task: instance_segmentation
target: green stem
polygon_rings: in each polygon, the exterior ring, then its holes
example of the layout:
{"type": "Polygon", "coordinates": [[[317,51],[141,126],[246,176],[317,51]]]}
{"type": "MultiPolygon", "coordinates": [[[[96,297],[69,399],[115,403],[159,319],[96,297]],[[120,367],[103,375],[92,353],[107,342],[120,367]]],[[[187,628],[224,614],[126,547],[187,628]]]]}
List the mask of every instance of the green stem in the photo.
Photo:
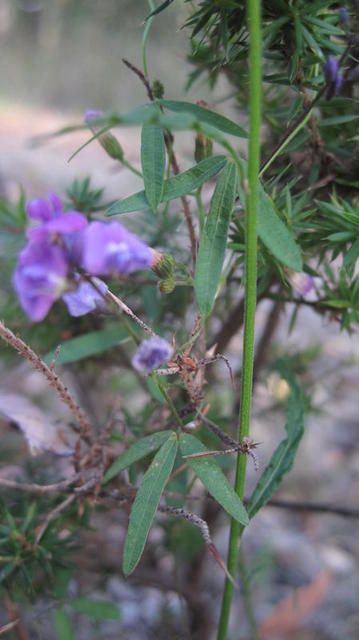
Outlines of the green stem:
{"type": "Polygon", "coordinates": [[[259,638],[253,606],[251,594],[250,583],[250,577],[248,573],[246,559],[242,547],[239,550],[239,571],[241,579],[242,590],[245,610],[248,622],[250,634],[250,640],[259,640],[259,638]]]}
{"type": "MultiPolygon", "coordinates": [[[[238,440],[240,441],[249,434],[252,389],[256,300],[257,264],[257,214],[259,175],[260,146],[261,102],[261,0],[247,0],[247,6],[249,37],[250,93],[250,124],[249,139],[248,184],[246,202],[246,241],[245,254],[246,258],[245,289],[245,304],[244,321],[242,382],[241,387],[241,401],[238,440]]],[[[227,579],[225,583],[217,640],[226,640],[230,612],[233,594],[233,584],[227,579]]],[[[232,519],[231,525],[227,564],[229,573],[234,577],[237,561],[239,539],[243,528],[236,520],[232,519]]],[[[243,499],[246,469],[246,456],[238,453],[235,486],[235,490],[239,497],[243,499]]]]}

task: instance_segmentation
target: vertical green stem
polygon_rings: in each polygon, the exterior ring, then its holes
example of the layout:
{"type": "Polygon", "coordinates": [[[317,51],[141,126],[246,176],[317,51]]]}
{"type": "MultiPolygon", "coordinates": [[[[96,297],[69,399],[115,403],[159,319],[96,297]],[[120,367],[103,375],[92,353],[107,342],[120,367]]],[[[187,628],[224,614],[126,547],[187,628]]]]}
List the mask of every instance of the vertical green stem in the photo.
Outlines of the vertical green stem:
{"type": "MultiPolygon", "coordinates": [[[[249,151],[248,166],[248,179],[246,205],[246,240],[245,255],[246,259],[245,290],[245,306],[241,395],[241,401],[238,440],[242,439],[249,434],[252,389],[256,298],[257,264],[257,215],[260,149],[261,99],[261,0],[247,0],[247,10],[249,34],[250,100],[249,104],[250,112],[249,151]]],[[[218,632],[218,640],[226,640],[230,612],[233,594],[233,585],[227,578],[224,589],[218,632]]],[[[234,577],[237,561],[239,541],[243,528],[238,522],[232,519],[231,525],[227,564],[229,573],[234,577]]],[[[246,469],[246,456],[239,454],[237,460],[235,487],[236,493],[243,499],[246,469]]]]}

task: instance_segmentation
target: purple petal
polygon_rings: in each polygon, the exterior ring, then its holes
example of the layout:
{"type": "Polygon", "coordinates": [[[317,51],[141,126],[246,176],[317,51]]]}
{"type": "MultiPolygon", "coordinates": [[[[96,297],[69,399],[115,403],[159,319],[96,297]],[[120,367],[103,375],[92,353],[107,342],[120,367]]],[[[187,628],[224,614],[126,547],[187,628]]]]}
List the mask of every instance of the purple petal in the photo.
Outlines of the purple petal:
{"type": "Polygon", "coordinates": [[[289,278],[291,284],[293,288],[298,294],[299,296],[303,297],[307,295],[314,287],[314,281],[312,277],[304,272],[299,273],[292,273],[289,278]]]}
{"type": "Polygon", "coordinates": [[[60,214],[63,213],[63,205],[61,200],[57,194],[53,192],[49,192],[47,195],[48,199],[50,202],[52,206],[53,210],[56,214],[60,214]]]}
{"type": "Polygon", "coordinates": [[[29,317],[35,321],[43,320],[53,303],[60,297],[66,285],[66,276],[68,268],[64,252],[61,247],[44,242],[30,242],[21,252],[18,259],[18,265],[14,273],[13,283],[18,295],[21,305],[29,317]]]}
{"type": "Polygon", "coordinates": [[[88,124],[93,120],[95,120],[102,117],[103,113],[99,111],[95,110],[87,110],[85,114],[84,120],[86,124],[88,124]]]}
{"type": "Polygon", "coordinates": [[[92,222],[87,227],[84,236],[84,247],[83,266],[90,274],[97,275],[118,275],[130,273],[138,270],[150,268],[154,259],[154,253],[152,249],[136,236],[130,232],[118,222],[114,222],[110,224],[106,224],[102,222],[92,222]]]}
{"type": "MultiPolygon", "coordinates": [[[[62,298],[66,304],[71,316],[78,317],[86,314],[97,309],[104,309],[106,306],[104,299],[100,294],[90,283],[83,281],[76,290],[63,294],[62,298]]],[[[106,295],[108,288],[106,284],[98,278],[94,278],[96,285],[103,295],[106,295]]],[[[76,280],[80,277],[77,275],[76,280]]]]}
{"type": "Polygon", "coordinates": [[[165,339],[155,336],[147,340],[142,341],[137,351],[132,360],[132,363],[135,369],[141,372],[149,373],[150,371],[166,361],[171,357],[173,351],[171,346],[165,339]]]}
{"type": "Polygon", "coordinates": [[[28,217],[35,220],[40,220],[44,222],[51,220],[54,216],[53,210],[49,205],[46,200],[38,198],[31,200],[27,203],[26,209],[28,217]]]}
{"type": "Polygon", "coordinates": [[[80,231],[86,227],[87,223],[87,218],[82,214],[78,212],[74,211],[70,211],[55,218],[47,223],[46,226],[47,230],[51,233],[70,234],[80,231]]]}
{"type": "Polygon", "coordinates": [[[325,78],[327,83],[330,83],[335,82],[336,79],[338,74],[339,68],[338,62],[334,55],[329,55],[328,59],[325,65],[324,70],[325,78]]]}

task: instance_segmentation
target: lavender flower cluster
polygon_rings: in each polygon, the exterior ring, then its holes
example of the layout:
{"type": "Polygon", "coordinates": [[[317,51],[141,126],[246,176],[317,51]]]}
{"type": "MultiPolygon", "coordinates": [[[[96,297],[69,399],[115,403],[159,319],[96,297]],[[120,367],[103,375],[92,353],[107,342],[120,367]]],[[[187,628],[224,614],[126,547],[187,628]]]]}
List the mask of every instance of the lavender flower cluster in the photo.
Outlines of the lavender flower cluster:
{"type": "Polygon", "coordinates": [[[99,221],[89,222],[84,215],[76,211],[64,212],[63,205],[59,197],[53,193],[48,193],[48,199],[34,199],[27,204],[27,214],[30,220],[40,223],[27,229],[28,243],[19,254],[17,266],[14,273],[13,282],[22,307],[32,321],[40,321],[45,317],[55,301],[62,298],[72,316],[79,316],[104,306],[103,296],[107,293],[107,285],[97,278],[93,278],[94,286],[79,274],[84,272],[90,276],[118,276],[131,273],[138,270],[151,268],[155,263],[158,254],[141,240],[118,222],[107,223],[99,221]]]}

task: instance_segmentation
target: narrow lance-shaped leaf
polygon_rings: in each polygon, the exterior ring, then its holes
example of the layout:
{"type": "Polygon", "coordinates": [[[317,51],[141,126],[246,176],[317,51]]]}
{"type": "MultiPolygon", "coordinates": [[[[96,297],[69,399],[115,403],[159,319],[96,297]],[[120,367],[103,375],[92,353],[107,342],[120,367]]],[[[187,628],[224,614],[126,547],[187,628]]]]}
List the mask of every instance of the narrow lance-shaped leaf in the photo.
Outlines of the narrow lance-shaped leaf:
{"type": "MultiPolygon", "coordinates": [[[[122,327],[118,326],[88,333],[69,340],[61,344],[60,352],[56,360],[56,364],[67,364],[87,358],[103,352],[124,342],[129,338],[127,331],[122,327]]],[[[44,356],[44,361],[49,365],[55,355],[56,350],[53,350],[44,356]]]]}
{"type": "MultiPolygon", "coordinates": [[[[194,471],[209,492],[218,502],[232,517],[245,526],[248,525],[249,521],[246,510],[238,496],[222,471],[215,461],[211,458],[201,457],[203,458],[188,458],[187,460],[194,471]]],[[[195,437],[189,434],[183,434],[180,438],[180,443],[181,451],[184,456],[208,451],[206,447],[195,437]]]]}
{"type": "Polygon", "coordinates": [[[72,624],[70,619],[63,609],[64,608],[58,608],[54,613],[54,623],[57,634],[58,640],[75,640],[75,636],[72,624]]]}
{"type": "Polygon", "coordinates": [[[152,209],[156,211],[158,206],[161,201],[163,192],[164,182],[165,162],[166,158],[164,136],[163,128],[154,124],[145,124],[142,129],[141,140],[141,158],[146,197],[152,209]]]}
{"type": "Polygon", "coordinates": [[[275,210],[274,206],[261,186],[258,193],[258,236],[263,243],[273,254],[278,260],[294,271],[302,271],[303,266],[300,251],[295,241],[293,234],[279,217],[275,210]]]}
{"type": "MultiPolygon", "coordinates": [[[[258,196],[258,236],[262,242],[279,261],[294,271],[302,271],[303,266],[300,251],[292,232],[281,219],[277,213],[271,200],[267,195],[261,185],[259,185],[258,196]]],[[[244,192],[239,184],[239,195],[241,203],[244,209],[246,208],[246,201],[244,192]]]]}
{"type": "Polygon", "coordinates": [[[208,216],[201,235],[195,274],[195,293],[198,306],[201,313],[204,317],[208,316],[212,310],[219,281],[221,276],[227,242],[227,238],[230,220],[233,207],[237,180],[237,166],[229,160],[218,181],[211,202],[208,216]]]}
{"type": "Polygon", "coordinates": [[[276,491],[285,474],[289,472],[292,467],[299,444],[304,432],[304,410],[303,395],[301,390],[296,383],[292,373],[282,366],[278,366],[278,370],[288,383],[290,387],[290,394],[288,402],[286,421],[286,425],[287,437],[282,441],[273,454],[271,459],[268,465],[262,474],[247,506],[247,511],[250,518],[254,516],[260,508],[266,504],[276,491]]]}
{"type": "Polygon", "coordinates": [[[210,109],[191,103],[183,101],[159,100],[160,104],[168,110],[180,113],[188,113],[196,117],[201,122],[208,124],[225,133],[239,137],[247,138],[247,132],[235,122],[218,113],[213,111],[210,109]]]}
{"type": "Polygon", "coordinates": [[[125,543],[123,563],[123,571],[126,576],[132,573],[140,560],[147,538],[148,534],[162,494],[168,479],[172,471],[177,451],[178,443],[177,436],[173,433],[157,453],[143,478],[142,484],[139,489],[131,511],[129,525],[125,543]]]}
{"type": "MultiPolygon", "coordinates": [[[[215,175],[222,169],[226,162],[226,156],[220,155],[203,160],[186,171],[179,174],[164,181],[164,185],[162,197],[162,202],[166,202],[183,196],[192,192],[215,175]]],[[[108,216],[119,214],[127,213],[150,208],[149,202],[144,191],[141,191],[122,200],[116,202],[111,206],[107,212],[108,216]]]]}
{"type": "Polygon", "coordinates": [[[164,442],[166,442],[171,434],[171,431],[161,431],[150,435],[135,442],[120,456],[115,461],[109,468],[103,478],[103,484],[108,482],[122,471],[135,462],[142,459],[162,446],[164,442]]]}

